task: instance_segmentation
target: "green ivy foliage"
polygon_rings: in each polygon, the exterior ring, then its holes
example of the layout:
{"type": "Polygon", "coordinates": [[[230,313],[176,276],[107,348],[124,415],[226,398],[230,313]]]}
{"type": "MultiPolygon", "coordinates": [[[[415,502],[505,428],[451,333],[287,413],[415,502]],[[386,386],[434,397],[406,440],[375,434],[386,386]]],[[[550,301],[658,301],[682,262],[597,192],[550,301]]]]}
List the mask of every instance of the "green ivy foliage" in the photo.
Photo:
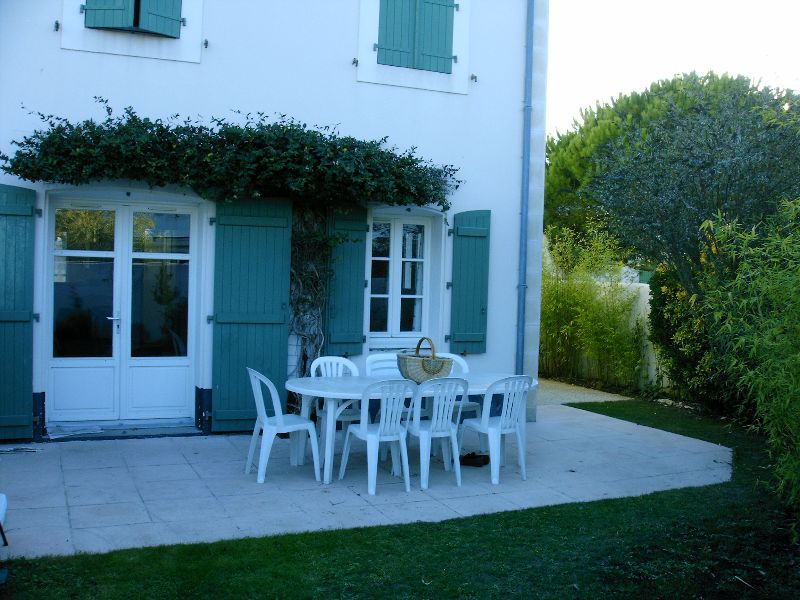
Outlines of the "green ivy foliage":
{"type": "Polygon", "coordinates": [[[718,251],[727,264],[726,270],[706,273],[705,284],[709,289],[704,298],[704,308],[712,317],[711,336],[713,367],[732,382],[755,412],[757,423],[767,432],[781,491],[792,506],[800,510],[800,199],[780,203],[778,212],[756,227],[748,228],[734,221],[718,217],[705,225],[716,241],[718,251]]]}
{"type": "Polygon", "coordinates": [[[367,141],[341,135],[331,127],[313,128],[283,115],[271,120],[264,114],[236,114],[235,119],[213,118],[209,124],[175,115],[167,120],[141,117],[130,106],[117,116],[103,98],[97,98],[107,113],[103,121],[87,120],[74,123],[64,118],[38,113],[45,127],[13,143],[19,148],[13,156],[0,155],[3,170],[26,180],[79,185],[102,180],[138,180],[157,187],[173,184],[187,187],[204,198],[217,202],[285,197],[314,205],[344,209],[373,202],[391,205],[435,205],[446,211],[450,207],[449,196],[462,182],[455,177],[458,169],[450,165],[438,166],[418,156],[414,148],[401,152],[387,145],[387,138],[367,141]]]}

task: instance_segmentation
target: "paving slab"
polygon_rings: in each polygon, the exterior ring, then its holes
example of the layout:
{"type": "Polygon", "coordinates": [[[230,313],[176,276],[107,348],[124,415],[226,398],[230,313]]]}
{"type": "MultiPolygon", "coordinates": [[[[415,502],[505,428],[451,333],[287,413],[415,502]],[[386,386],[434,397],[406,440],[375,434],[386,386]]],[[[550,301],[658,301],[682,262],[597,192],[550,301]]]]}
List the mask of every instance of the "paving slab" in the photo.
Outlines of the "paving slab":
{"type": "MultiPolygon", "coordinates": [[[[79,552],[105,552],[126,548],[212,541],[298,532],[440,520],[533,507],[641,495],[669,489],[721,483],[730,480],[732,457],[728,448],[561,405],[557,402],[540,404],[537,421],[527,424],[526,479],[522,478],[517,465],[516,441],[509,439],[499,486],[490,483],[489,467],[462,467],[462,487],[457,487],[453,471],[445,471],[440,457],[432,457],[429,490],[419,489],[419,449],[414,440],[409,449],[412,490],[406,493],[402,480],[389,474],[389,462],[380,465],[375,496],[368,496],[365,446],[354,444],[345,477],[338,481],[338,454],[331,486],[316,482],[309,451],[305,466],[289,466],[289,440],[275,440],[264,484],[257,484],[255,471],[243,472],[250,435],[233,435],[85,441],[0,446],[0,490],[8,495],[9,509],[5,526],[11,546],[0,549],[0,559],[19,556],[67,555],[79,552]],[[32,452],[7,452],[16,447],[36,450],[32,452]]],[[[478,450],[476,437],[465,438],[464,452],[478,450]]]]}

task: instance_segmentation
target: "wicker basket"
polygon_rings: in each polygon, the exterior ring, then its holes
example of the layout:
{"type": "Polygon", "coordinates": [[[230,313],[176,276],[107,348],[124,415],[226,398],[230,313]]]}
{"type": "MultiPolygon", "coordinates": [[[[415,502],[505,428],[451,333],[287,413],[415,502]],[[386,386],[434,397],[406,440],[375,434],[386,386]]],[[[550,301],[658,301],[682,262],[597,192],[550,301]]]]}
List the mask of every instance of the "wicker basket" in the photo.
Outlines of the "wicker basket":
{"type": "Polygon", "coordinates": [[[451,358],[440,358],[436,357],[434,342],[429,337],[423,337],[418,341],[415,352],[412,355],[410,351],[399,352],[397,356],[398,367],[403,377],[419,383],[437,377],[447,377],[451,372],[453,361],[451,358]],[[427,340],[431,349],[431,356],[420,356],[420,350],[422,343],[427,340]]]}

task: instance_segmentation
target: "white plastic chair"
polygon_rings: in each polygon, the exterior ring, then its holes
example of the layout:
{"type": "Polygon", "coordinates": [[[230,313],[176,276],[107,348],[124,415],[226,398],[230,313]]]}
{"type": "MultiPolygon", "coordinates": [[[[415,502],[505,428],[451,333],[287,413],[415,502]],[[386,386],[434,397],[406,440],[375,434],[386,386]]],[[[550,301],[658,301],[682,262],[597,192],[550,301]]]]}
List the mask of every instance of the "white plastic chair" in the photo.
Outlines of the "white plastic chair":
{"type": "Polygon", "coordinates": [[[434,378],[418,385],[413,406],[413,415],[408,428],[409,433],[418,437],[420,441],[420,477],[422,490],[428,489],[432,438],[440,438],[445,471],[450,469],[450,463],[453,462],[457,485],[461,487],[461,476],[457,435],[463,399],[467,397],[468,383],[462,378],[434,378]],[[421,420],[421,402],[424,397],[430,409],[430,420],[421,420]],[[455,422],[452,416],[457,405],[458,412],[455,422]]]}
{"type": "Polygon", "coordinates": [[[397,365],[397,353],[380,353],[369,355],[366,359],[366,376],[375,377],[385,379],[401,379],[402,376],[397,365]]]}
{"type": "Polygon", "coordinates": [[[245,469],[246,474],[250,473],[252,466],[255,449],[259,434],[263,432],[258,464],[257,483],[264,483],[266,468],[274,438],[279,433],[290,433],[304,430],[308,432],[313,455],[315,479],[320,482],[320,469],[318,443],[313,422],[294,414],[283,414],[281,405],[277,390],[272,382],[259,372],[247,367],[250,379],[257,412],[257,417],[250,444],[245,469]],[[267,416],[261,384],[265,384],[270,393],[275,416],[271,417],[267,416]]]}
{"type": "Polygon", "coordinates": [[[503,457],[501,440],[503,435],[515,434],[517,438],[518,458],[522,479],[526,480],[524,436],[525,423],[524,418],[526,406],[527,392],[531,389],[532,379],[527,376],[515,376],[498,380],[491,385],[485,393],[481,418],[465,419],[462,425],[461,438],[459,442],[459,450],[463,439],[464,430],[470,429],[488,437],[492,484],[499,484],[499,472],[503,457]],[[493,394],[503,394],[501,414],[495,417],[490,417],[490,410],[493,394]]]}
{"type": "Polygon", "coordinates": [[[3,546],[9,546],[8,541],[4,529],[4,523],[6,515],[7,509],[7,497],[3,494],[0,493],[0,538],[2,536],[3,546]]]}
{"type": "MultiPolygon", "coordinates": [[[[312,378],[317,377],[328,377],[359,376],[359,371],[357,366],[351,361],[345,358],[334,356],[323,356],[315,359],[312,363],[310,369],[310,375],[312,378]]],[[[358,421],[360,418],[360,407],[358,402],[354,402],[350,407],[343,410],[337,418],[337,421],[349,423],[358,421]]],[[[319,402],[317,403],[317,415],[323,417],[318,420],[320,430],[319,432],[320,442],[323,448],[327,448],[325,441],[325,433],[326,429],[324,421],[325,415],[319,402]]],[[[332,460],[332,457],[325,456],[325,460],[332,460]]]]}
{"type": "Polygon", "coordinates": [[[395,449],[399,445],[402,464],[402,470],[406,491],[410,492],[410,484],[406,438],[407,432],[407,420],[402,418],[408,414],[407,402],[413,398],[417,387],[415,383],[404,379],[383,381],[369,385],[363,392],[361,402],[361,419],[359,423],[349,425],[346,433],[339,476],[340,481],[344,477],[353,436],[365,441],[367,445],[368,480],[368,493],[375,496],[379,447],[381,442],[390,442],[395,449]],[[375,395],[380,401],[380,411],[377,417],[379,421],[375,423],[370,423],[369,410],[370,399],[375,395]]]}
{"type": "MultiPolygon", "coordinates": [[[[461,356],[457,354],[447,353],[437,353],[438,357],[453,359],[453,368],[449,376],[452,377],[462,377],[470,372],[467,361],[461,356]]],[[[481,402],[468,400],[465,395],[462,407],[462,413],[474,413],[477,418],[481,417],[481,402]]]]}

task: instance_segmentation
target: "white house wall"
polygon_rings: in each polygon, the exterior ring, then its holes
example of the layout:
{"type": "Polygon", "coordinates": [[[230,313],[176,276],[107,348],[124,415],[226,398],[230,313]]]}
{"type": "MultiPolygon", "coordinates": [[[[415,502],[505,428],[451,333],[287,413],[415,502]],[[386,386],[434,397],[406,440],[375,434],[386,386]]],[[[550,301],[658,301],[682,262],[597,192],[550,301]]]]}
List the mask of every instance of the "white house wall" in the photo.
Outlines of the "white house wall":
{"type": "MultiPolygon", "coordinates": [[[[372,10],[379,0],[183,0],[191,16],[179,40],[163,40],[141,35],[83,29],[79,0],[0,1],[0,150],[10,155],[16,149],[10,144],[43,124],[30,110],[77,120],[105,116],[92,97],[104,97],[117,112],[130,105],[141,115],[165,118],[175,114],[203,119],[215,116],[236,118],[232,111],[288,115],[310,125],[334,125],[343,134],[372,139],[388,136],[389,143],[403,150],[413,146],[425,159],[458,166],[463,185],[453,196],[453,212],[480,209],[492,210],[487,353],[469,357],[475,369],[507,372],[514,369],[518,262],[526,0],[461,0],[456,19],[468,19],[467,25],[457,25],[455,45],[464,49],[452,76],[374,65],[375,54],[366,50],[370,36],[377,40],[377,29],[365,32],[364,10],[372,10]],[[432,91],[431,75],[454,80],[451,91],[432,91]],[[141,56],[151,43],[158,47],[151,58],[141,56]],[[392,72],[402,71],[403,81],[393,79],[392,72]],[[170,44],[181,50],[169,53],[170,44]]],[[[532,293],[538,292],[544,149],[544,81],[546,66],[547,1],[537,0],[531,230],[528,282],[532,293]]],[[[526,372],[535,374],[538,339],[538,300],[532,298],[528,306],[529,317],[526,372]]],[[[0,173],[0,183],[37,188],[40,205],[49,186],[24,182],[0,173]]],[[[442,302],[438,342],[446,348],[442,338],[449,331],[449,302],[442,302]]],[[[198,384],[209,385],[209,375],[200,366],[198,384]]],[[[449,277],[449,258],[444,261],[445,281],[449,277]]],[[[41,284],[37,285],[37,302],[42,302],[41,284]]],[[[45,258],[36,256],[41,273],[45,258]]]]}

